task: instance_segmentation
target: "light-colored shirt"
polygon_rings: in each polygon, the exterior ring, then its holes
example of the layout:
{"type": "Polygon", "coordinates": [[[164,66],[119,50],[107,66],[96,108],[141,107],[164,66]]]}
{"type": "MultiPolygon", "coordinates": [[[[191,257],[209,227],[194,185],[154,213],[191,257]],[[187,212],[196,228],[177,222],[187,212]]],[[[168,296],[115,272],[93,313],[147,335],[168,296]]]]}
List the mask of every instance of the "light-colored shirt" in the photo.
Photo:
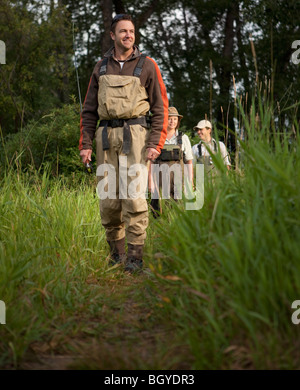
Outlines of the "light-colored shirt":
{"type": "Polygon", "coordinates": [[[203,157],[207,156],[211,156],[210,155],[206,147],[206,145],[207,145],[213,154],[217,153],[219,149],[224,163],[227,167],[228,164],[230,167],[229,155],[226,148],[225,144],[223,142],[219,141],[219,147],[216,153],[214,144],[216,141],[213,139],[208,143],[207,144],[202,141],[198,144],[197,144],[192,147],[192,151],[194,158],[194,165],[197,161],[197,158],[200,157],[199,154],[198,145],[201,144],[201,152],[203,157]]]}
{"type": "MultiPolygon", "coordinates": [[[[189,139],[187,135],[183,133],[182,138],[182,150],[185,156],[185,159],[188,161],[193,160],[193,156],[191,144],[189,139]]],[[[177,129],[173,136],[169,139],[167,139],[166,138],[165,145],[178,145],[178,142],[177,138],[178,134],[178,130],[177,129]]]]}

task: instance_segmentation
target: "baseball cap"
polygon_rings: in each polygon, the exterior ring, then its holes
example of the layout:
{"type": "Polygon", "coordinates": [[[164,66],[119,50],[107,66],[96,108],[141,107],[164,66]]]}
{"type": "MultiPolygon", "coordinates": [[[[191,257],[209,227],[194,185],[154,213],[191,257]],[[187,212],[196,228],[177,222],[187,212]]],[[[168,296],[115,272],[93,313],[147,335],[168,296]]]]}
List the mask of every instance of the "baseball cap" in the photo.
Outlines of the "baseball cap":
{"type": "Polygon", "coordinates": [[[208,127],[206,128],[211,128],[212,130],[212,126],[210,121],[206,120],[202,120],[198,122],[198,124],[192,129],[195,130],[204,128],[208,127]]]}

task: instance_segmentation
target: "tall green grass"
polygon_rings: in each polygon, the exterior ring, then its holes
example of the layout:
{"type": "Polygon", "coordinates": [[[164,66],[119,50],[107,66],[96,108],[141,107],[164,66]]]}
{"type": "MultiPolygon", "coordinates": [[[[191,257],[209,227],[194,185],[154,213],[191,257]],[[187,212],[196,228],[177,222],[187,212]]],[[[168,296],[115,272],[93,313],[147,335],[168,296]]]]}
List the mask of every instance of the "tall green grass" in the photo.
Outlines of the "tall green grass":
{"type": "Polygon", "coordinates": [[[95,193],[95,188],[88,183],[82,182],[75,186],[67,180],[52,180],[46,170],[41,178],[36,174],[18,174],[10,170],[1,181],[0,210],[0,299],[6,303],[6,325],[1,325],[0,350],[0,366],[7,365],[17,367],[32,342],[39,341],[45,336],[47,340],[58,332],[64,334],[78,331],[80,316],[97,312],[101,309],[101,302],[97,298],[100,293],[95,286],[90,285],[86,282],[90,276],[100,276],[109,270],[105,261],[107,254],[105,233],[101,225],[98,210],[98,199],[95,193]]]}
{"type": "Polygon", "coordinates": [[[270,105],[265,106],[261,100],[256,111],[254,101],[249,115],[239,106],[244,134],[243,139],[238,139],[239,149],[239,168],[228,173],[220,168],[218,178],[212,183],[208,180],[205,184],[205,199],[203,209],[196,211],[185,211],[183,207],[177,207],[157,224],[159,236],[153,247],[153,257],[159,259],[158,263],[154,260],[152,267],[156,272],[162,288],[169,288],[165,309],[181,329],[182,337],[188,341],[195,357],[195,368],[257,368],[276,369],[299,368],[299,327],[291,322],[291,303],[300,297],[300,149],[299,130],[296,119],[287,129],[275,129],[274,116],[270,105]]]}
{"type": "MultiPolygon", "coordinates": [[[[147,282],[154,276],[146,270],[144,275],[136,276],[124,273],[121,267],[108,265],[109,250],[99,213],[99,201],[95,189],[96,179],[90,176],[52,178],[49,168],[42,171],[26,171],[9,169],[1,180],[0,197],[0,299],[6,303],[6,325],[0,325],[0,368],[19,369],[39,367],[44,368],[51,360],[57,368],[62,368],[60,357],[68,357],[68,369],[160,369],[181,365],[188,360],[174,357],[165,336],[165,327],[162,323],[160,299],[147,282]]],[[[172,348],[177,348],[177,342],[172,339],[172,348]]]]}
{"type": "MultiPolygon", "coordinates": [[[[128,326],[135,329],[129,336],[127,348],[131,350],[138,340],[144,341],[143,351],[150,348],[140,331],[149,328],[153,342],[160,325],[180,335],[182,348],[176,348],[176,363],[189,362],[189,368],[204,369],[248,368],[287,369],[299,368],[299,327],[291,322],[292,302],[300,298],[300,220],[300,174],[299,131],[296,121],[286,129],[279,129],[275,126],[274,113],[270,105],[261,101],[246,114],[239,105],[240,126],[243,136],[236,141],[240,151],[235,160],[237,164],[228,174],[218,156],[213,158],[219,172],[214,181],[205,181],[204,207],[200,210],[187,212],[181,204],[164,205],[163,216],[156,220],[151,217],[145,249],[145,264],[153,270],[157,280],[152,277],[141,281],[135,289],[139,276],[129,278],[126,293],[117,289],[117,295],[109,296],[111,289],[104,286],[114,282],[119,285],[124,274],[108,267],[107,262],[108,249],[98,210],[98,200],[93,181],[73,176],[54,179],[46,168],[38,172],[8,169],[1,180],[0,199],[0,297],[7,305],[6,325],[0,325],[0,367],[18,368],[28,358],[31,347],[37,342],[51,344],[50,352],[59,354],[69,338],[79,336],[84,346],[84,334],[95,336],[114,325],[113,354],[120,350],[117,339],[120,324],[111,324],[116,317],[103,314],[109,306],[120,313],[119,321],[129,318],[128,326]],[[143,307],[145,315],[143,329],[131,311],[126,318],[126,307],[134,304],[143,307]],[[153,298],[146,302],[145,291],[153,298]],[[136,295],[133,300],[129,297],[133,290],[136,295]]],[[[166,346],[161,339],[152,362],[135,356],[139,368],[162,368],[160,360],[166,364],[166,346]]],[[[89,357],[91,361],[97,355],[92,367],[110,368],[114,361],[107,348],[111,366],[105,365],[100,352],[89,357]]],[[[135,368],[132,362],[124,363],[121,368],[135,368]]],[[[168,346],[169,351],[174,351],[175,344],[168,346]]],[[[81,367],[91,367],[88,363],[81,367]]]]}

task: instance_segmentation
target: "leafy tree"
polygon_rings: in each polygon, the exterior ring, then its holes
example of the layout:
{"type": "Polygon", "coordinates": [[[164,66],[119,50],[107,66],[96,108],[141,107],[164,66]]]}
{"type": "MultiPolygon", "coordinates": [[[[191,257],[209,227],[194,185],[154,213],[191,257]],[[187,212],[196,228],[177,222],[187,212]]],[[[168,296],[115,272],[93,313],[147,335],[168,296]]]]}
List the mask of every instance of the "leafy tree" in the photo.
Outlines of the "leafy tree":
{"type": "MultiPolygon", "coordinates": [[[[276,105],[280,124],[290,123],[284,111],[285,105],[289,105],[298,100],[300,86],[299,67],[291,62],[292,42],[299,39],[300,7],[298,0],[293,0],[287,3],[282,0],[138,0],[48,0],[44,1],[38,0],[3,0],[0,5],[0,34],[7,47],[7,64],[0,67],[0,122],[4,134],[16,131],[30,118],[38,118],[51,109],[69,101],[71,95],[77,94],[76,76],[74,66],[74,49],[72,39],[73,31],[82,99],[85,95],[93,67],[112,44],[109,33],[112,18],[115,13],[131,13],[136,22],[136,41],[142,50],[149,54],[158,62],[166,83],[171,105],[175,105],[184,116],[183,123],[188,131],[201,119],[206,116],[222,129],[225,124],[234,130],[234,99],[236,90],[242,96],[244,103],[257,93],[262,83],[269,86],[269,93],[276,105]]],[[[235,145],[234,136],[230,141],[232,150],[235,145]]],[[[223,129],[221,138],[226,135],[223,129]]]]}
{"type": "Polygon", "coordinates": [[[0,6],[0,30],[1,38],[6,44],[6,64],[0,67],[0,124],[4,134],[17,131],[28,119],[39,117],[50,109],[63,103],[69,101],[72,90],[69,79],[73,71],[71,31],[67,13],[61,0],[55,7],[52,1],[47,9],[45,2],[33,1],[11,1],[3,0],[0,6]]]}
{"type": "Polygon", "coordinates": [[[280,0],[267,0],[261,1],[255,5],[250,1],[245,2],[245,12],[248,23],[252,22],[255,26],[254,31],[255,36],[254,40],[257,66],[257,76],[260,82],[270,81],[270,91],[273,100],[278,109],[277,113],[283,126],[287,119],[285,114],[281,115],[281,110],[299,100],[300,82],[300,69],[298,65],[292,63],[291,58],[293,51],[292,46],[292,42],[300,39],[300,3],[296,0],[292,0],[288,2],[280,0]]]}
{"type": "MultiPolygon", "coordinates": [[[[286,95],[290,94],[290,104],[296,100],[299,93],[299,66],[296,70],[290,59],[292,42],[299,33],[300,5],[297,1],[286,3],[282,1],[198,0],[166,0],[153,14],[143,32],[141,40],[146,49],[159,63],[167,81],[170,103],[180,109],[184,116],[184,124],[191,129],[198,121],[206,116],[218,124],[219,130],[225,125],[234,130],[234,101],[236,91],[246,100],[246,95],[249,102],[267,78],[271,82],[275,100],[285,99],[286,95]]],[[[230,150],[235,149],[235,140],[233,136],[230,140],[230,150]]],[[[226,136],[223,130],[221,138],[226,136]]]]}

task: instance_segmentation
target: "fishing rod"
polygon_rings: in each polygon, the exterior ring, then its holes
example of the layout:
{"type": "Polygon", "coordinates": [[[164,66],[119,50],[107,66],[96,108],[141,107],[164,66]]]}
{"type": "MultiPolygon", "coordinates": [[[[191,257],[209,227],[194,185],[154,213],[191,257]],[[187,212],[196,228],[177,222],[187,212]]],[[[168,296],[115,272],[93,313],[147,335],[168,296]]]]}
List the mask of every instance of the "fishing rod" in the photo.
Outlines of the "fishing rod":
{"type": "MultiPolygon", "coordinates": [[[[73,42],[74,60],[74,65],[76,73],[77,84],[78,90],[79,99],[80,107],[80,111],[82,114],[82,106],[81,95],[79,79],[78,72],[77,60],[76,53],[75,37],[74,26],[75,25],[73,21],[73,42]]],[[[90,162],[86,162],[84,165],[87,173],[91,174],[93,170],[92,166],[90,162]]]]}
{"type": "Polygon", "coordinates": [[[82,112],[82,107],[81,94],[79,81],[78,70],[77,62],[76,51],[75,38],[74,25],[74,21],[73,24],[73,42],[74,60],[74,65],[76,73],[77,85],[79,98],[80,108],[80,112],[82,112]]]}

